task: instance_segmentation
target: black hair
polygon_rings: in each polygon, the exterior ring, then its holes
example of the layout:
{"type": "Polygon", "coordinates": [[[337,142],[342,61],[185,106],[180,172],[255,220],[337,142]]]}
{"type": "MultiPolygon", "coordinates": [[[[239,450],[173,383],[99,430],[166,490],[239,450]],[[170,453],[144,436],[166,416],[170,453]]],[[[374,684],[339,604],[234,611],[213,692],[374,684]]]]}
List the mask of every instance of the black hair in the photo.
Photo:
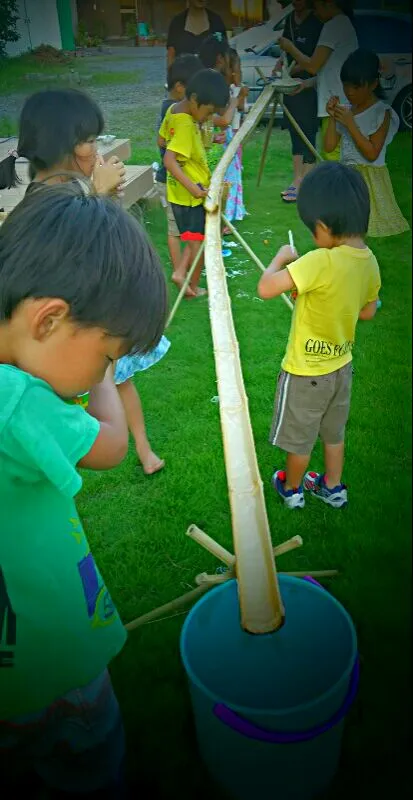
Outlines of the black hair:
{"type": "Polygon", "coordinates": [[[0,189],[13,187],[18,181],[15,169],[16,156],[26,158],[30,164],[30,176],[32,180],[38,171],[45,170],[59,164],[64,158],[73,153],[75,146],[96,137],[102,133],[104,126],[103,115],[98,105],[86,94],[76,89],[64,89],[60,90],[46,90],[35,93],[26,100],[20,116],[17,154],[8,157],[0,165],[0,189]]]}
{"type": "Polygon", "coordinates": [[[335,0],[336,5],[341,9],[344,14],[352,20],[353,20],[354,16],[354,0],[335,0]]]}
{"type": "Polygon", "coordinates": [[[168,69],[167,80],[168,89],[172,90],[177,83],[181,83],[186,87],[190,79],[199,71],[204,68],[200,58],[196,55],[188,54],[184,54],[177,57],[168,69]]]}
{"type": "Polygon", "coordinates": [[[199,56],[205,68],[212,69],[216,67],[217,61],[220,56],[224,58],[230,54],[230,47],[224,33],[214,33],[205,38],[200,48],[199,56]]]}
{"type": "Polygon", "coordinates": [[[239,61],[240,63],[240,56],[236,49],[231,47],[229,50],[230,64],[231,68],[234,68],[239,61]]]}
{"type": "Polygon", "coordinates": [[[347,83],[354,86],[359,87],[367,84],[370,85],[377,81],[377,86],[374,92],[378,98],[385,96],[383,90],[380,84],[380,60],[376,53],[368,50],[360,49],[356,49],[346,60],[341,68],[340,77],[343,84],[347,83]]]}
{"type": "Polygon", "coordinates": [[[27,299],[48,297],[64,299],[68,303],[72,320],[84,327],[101,327],[109,334],[124,339],[131,352],[145,353],[157,345],[164,331],[167,311],[167,294],[165,277],[158,257],[144,230],[137,221],[113,200],[96,196],[87,196],[72,184],[61,184],[42,188],[26,195],[5,220],[0,230],[0,321],[9,320],[20,303],[27,299]]]}
{"type": "Polygon", "coordinates": [[[367,234],[370,212],[370,202],[368,188],[362,175],[354,168],[338,162],[325,161],[309,172],[302,181],[297,197],[297,207],[300,218],[314,235],[317,222],[323,222],[334,236],[363,236],[367,234]]]}
{"type": "Polygon", "coordinates": [[[222,75],[214,69],[203,69],[194,76],[190,81],[186,89],[186,96],[189,100],[192,95],[196,95],[198,105],[211,105],[218,109],[226,108],[229,101],[229,88],[227,83],[222,75]]]}

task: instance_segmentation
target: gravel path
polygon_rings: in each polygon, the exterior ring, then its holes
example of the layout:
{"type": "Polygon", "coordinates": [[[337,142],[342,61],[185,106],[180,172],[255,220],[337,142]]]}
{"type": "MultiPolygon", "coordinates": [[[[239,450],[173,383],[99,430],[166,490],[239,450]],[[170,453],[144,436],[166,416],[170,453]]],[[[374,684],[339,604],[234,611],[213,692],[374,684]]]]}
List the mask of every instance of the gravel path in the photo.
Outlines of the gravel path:
{"type": "MultiPolygon", "coordinates": [[[[103,53],[85,56],[83,60],[90,62],[90,72],[100,71],[111,72],[136,71],[138,78],[136,84],[125,84],[89,87],[85,84],[81,87],[90,92],[102,108],[107,123],[106,130],[126,135],[143,142],[148,135],[148,126],[154,127],[165,92],[165,48],[161,47],[142,49],[131,47],[104,48],[103,53]]],[[[0,117],[5,116],[17,120],[26,96],[36,90],[35,82],[28,86],[27,93],[14,94],[0,97],[0,117]]]]}

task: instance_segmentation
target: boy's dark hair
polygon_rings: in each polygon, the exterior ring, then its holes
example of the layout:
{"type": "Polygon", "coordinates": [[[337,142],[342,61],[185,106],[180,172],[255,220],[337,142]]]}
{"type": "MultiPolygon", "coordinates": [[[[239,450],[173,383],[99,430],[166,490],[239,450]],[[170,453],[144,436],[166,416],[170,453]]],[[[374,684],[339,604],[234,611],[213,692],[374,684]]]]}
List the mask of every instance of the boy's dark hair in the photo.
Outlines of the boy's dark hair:
{"type": "Polygon", "coordinates": [[[362,176],[356,169],[337,162],[326,161],[316,167],[306,175],[300,186],[297,198],[297,205],[299,216],[314,235],[317,222],[323,222],[334,236],[365,236],[368,229],[370,210],[370,202],[368,188],[362,176]]]}
{"type": "Polygon", "coordinates": [[[377,81],[378,83],[376,89],[374,90],[377,97],[383,97],[384,93],[380,84],[380,60],[376,53],[363,49],[356,49],[346,60],[341,68],[340,77],[343,84],[346,83],[358,87],[368,84],[370,85],[377,81]]]}
{"type": "Polygon", "coordinates": [[[186,88],[186,96],[189,100],[191,96],[196,95],[198,105],[213,105],[215,108],[222,109],[227,107],[229,100],[229,88],[227,83],[222,75],[214,69],[203,69],[192,77],[186,88]]]}
{"type": "Polygon", "coordinates": [[[203,42],[200,48],[199,56],[205,68],[212,69],[216,67],[217,60],[219,56],[224,58],[229,55],[230,49],[226,36],[222,33],[215,33],[208,36],[203,42]]]}
{"type": "Polygon", "coordinates": [[[0,229],[0,321],[9,320],[20,303],[29,298],[55,297],[63,299],[68,303],[72,319],[82,327],[101,327],[111,335],[123,338],[132,352],[146,353],[159,342],[164,330],[167,311],[167,294],[165,277],[158,257],[145,232],[136,220],[112,200],[96,196],[85,196],[74,184],[47,186],[27,195],[10,214],[0,229]]]}
{"type": "Polygon", "coordinates": [[[197,55],[188,54],[184,54],[177,57],[168,69],[167,80],[168,90],[171,91],[177,83],[180,83],[186,87],[191,78],[204,67],[200,59],[197,55]]]}
{"type": "MultiPolygon", "coordinates": [[[[45,170],[59,164],[67,156],[72,154],[75,146],[101,134],[104,127],[103,115],[95,101],[81,91],[73,89],[63,89],[61,90],[46,90],[35,93],[27,99],[22,109],[19,126],[19,137],[17,149],[17,157],[25,157],[30,163],[30,176],[32,180],[39,170],[45,170]]],[[[18,181],[15,169],[16,155],[11,155],[0,164],[0,189],[13,187],[18,181]]]]}

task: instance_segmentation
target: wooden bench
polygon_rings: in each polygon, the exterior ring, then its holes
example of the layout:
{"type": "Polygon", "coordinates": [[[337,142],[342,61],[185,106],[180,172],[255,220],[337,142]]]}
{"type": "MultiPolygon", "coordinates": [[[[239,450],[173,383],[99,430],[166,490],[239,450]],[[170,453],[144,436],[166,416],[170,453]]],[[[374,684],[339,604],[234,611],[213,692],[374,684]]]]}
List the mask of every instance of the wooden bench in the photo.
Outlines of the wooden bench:
{"type": "MultiPolygon", "coordinates": [[[[154,188],[152,166],[126,166],[126,181],[122,205],[127,209],[147,195],[154,188]]],[[[16,171],[22,183],[13,188],[0,191],[0,210],[2,207],[7,215],[13,208],[23,199],[29,181],[28,164],[25,159],[18,159],[16,163],[16,171]]],[[[99,150],[106,161],[111,155],[116,155],[123,160],[129,159],[131,152],[129,139],[117,139],[109,145],[99,144],[99,150]]],[[[6,157],[9,150],[17,146],[17,139],[11,139],[6,142],[0,140],[0,160],[6,157]]],[[[0,225],[4,216],[0,211],[0,225]]]]}

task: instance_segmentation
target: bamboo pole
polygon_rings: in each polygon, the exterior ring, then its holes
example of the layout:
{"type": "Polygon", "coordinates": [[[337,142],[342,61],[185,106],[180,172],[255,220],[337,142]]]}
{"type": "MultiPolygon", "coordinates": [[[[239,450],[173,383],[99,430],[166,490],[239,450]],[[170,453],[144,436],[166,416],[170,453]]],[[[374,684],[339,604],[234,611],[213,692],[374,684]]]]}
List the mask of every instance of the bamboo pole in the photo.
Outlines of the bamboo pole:
{"type": "MultiPolygon", "coordinates": [[[[238,231],[226,217],[223,213],[222,215],[222,219],[224,223],[229,229],[234,236],[240,243],[250,257],[255,263],[259,268],[260,270],[264,272],[266,268],[265,266],[259,258],[254,252],[238,231]]],[[[289,308],[293,310],[294,306],[289,297],[282,292],[281,296],[284,301],[289,308]]]]}
{"type": "Polygon", "coordinates": [[[131,631],[162,616],[166,613],[172,612],[192,603],[203,595],[209,588],[208,584],[202,584],[177,598],[133,620],[125,625],[126,631],[131,631]]]}
{"type": "MultiPolygon", "coordinates": [[[[220,585],[234,578],[234,574],[229,571],[227,573],[219,574],[215,574],[201,573],[195,577],[195,581],[198,586],[203,586],[206,584],[212,588],[214,586],[220,585]]],[[[315,579],[322,578],[333,577],[338,574],[338,570],[320,570],[316,571],[301,571],[287,572],[281,571],[277,574],[298,578],[311,577],[315,579]]]]}
{"type": "Polygon", "coordinates": [[[257,124],[274,94],[274,89],[270,86],[265,88],[251,110],[244,124],[226,149],[213,174],[207,199],[205,261],[209,293],[209,307],[218,387],[219,403],[232,522],[235,555],[236,559],[241,622],[243,629],[254,634],[268,633],[278,630],[284,622],[284,611],[278,583],[261,477],[260,477],[239,354],[239,349],[233,322],[221,246],[220,206],[224,176],[238,148],[257,124]]]}
{"type": "Polygon", "coordinates": [[[166,328],[168,328],[172,321],[177,311],[183,297],[188,287],[195,269],[197,266],[204,251],[205,244],[203,241],[199,250],[188,272],[184,282],[179,292],[169,316],[166,324],[166,328]]]}
{"type": "Polygon", "coordinates": [[[257,179],[257,187],[261,186],[260,185],[265,163],[269,144],[274,123],[278,99],[276,95],[274,97],[270,119],[267,126],[266,134],[260,162],[258,174],[257,179]]]}
{"type": "Polygon", "coordinates": [[[211,213],[217,210],[222,194],[225,175],[228,167],[236,154],[239,147],[255,128],[265,111],[266,107],[271,100],[274,94],[274,89],[271,85],[267,85],[264,89],[246,117],[241,127],[224,151],[224,154],[214,171],[212,177],[208,195],[205,201],[205,207],[206,211],[211,213]]]}
{"type": "MultiPolygon", "coordinates": [[[[207,534],[195,525],[192,525],[187,529],[186,534],[209,552],[216,556],[216,558],[224,563],[229,567],[233,568],[236,564],[236,557],[231,553],[219,544],[207,534]]],[[[303,545],[303,539],[298,535],[295,536],[273,548],[274,557],[278,557],[286,553],[303,545]]]]}

